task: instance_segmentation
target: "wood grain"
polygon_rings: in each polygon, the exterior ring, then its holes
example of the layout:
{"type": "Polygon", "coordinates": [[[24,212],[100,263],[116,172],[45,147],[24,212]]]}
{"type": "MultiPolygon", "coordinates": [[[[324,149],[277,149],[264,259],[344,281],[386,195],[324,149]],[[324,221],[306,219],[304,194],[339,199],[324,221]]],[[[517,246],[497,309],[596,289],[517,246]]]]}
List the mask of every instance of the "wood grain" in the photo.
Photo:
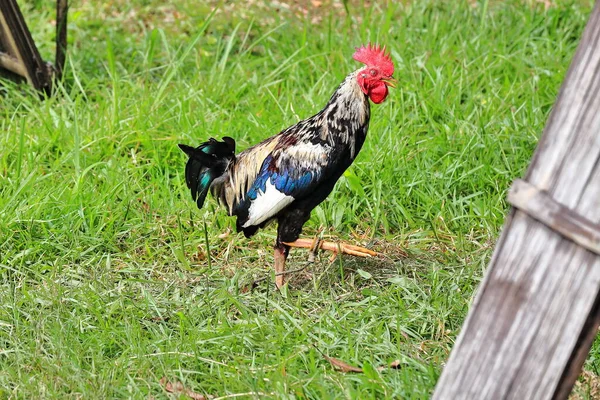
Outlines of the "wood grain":
{"type": "MultiPolygon", "coordinates": [[[[539,217],[544,223],[522,211],[513,209],[509,215],[482,284],[434,393],[434,399],[534,399],[567,398],[598,328],[598,294],[600,290],[600,257],[552,228],[545,217],[539,217]]],[[[546,192],[553,205],[558,204],[558,211],[567,209],[582,220],[573,222],[568,230],[578,230],[583,220],[594,226],[600,222],[600,52],[600,9],[597,1],[526,176],[530,184],[546,192]]],[[[597,238],[592,235],[591,243],[587,247],[595,248],[597,238]]]]}
{"type": "Polygon", "coordinates": [[[523,180],[517,179],[513,184],[508,195],[508,200],[511,205],[526,213],[529,216],[541,222],[563,236],[600,256],[600,225],[592,222],[568,208],[560,204],[552,199],[547,192],[543,191],[523,180]]]}

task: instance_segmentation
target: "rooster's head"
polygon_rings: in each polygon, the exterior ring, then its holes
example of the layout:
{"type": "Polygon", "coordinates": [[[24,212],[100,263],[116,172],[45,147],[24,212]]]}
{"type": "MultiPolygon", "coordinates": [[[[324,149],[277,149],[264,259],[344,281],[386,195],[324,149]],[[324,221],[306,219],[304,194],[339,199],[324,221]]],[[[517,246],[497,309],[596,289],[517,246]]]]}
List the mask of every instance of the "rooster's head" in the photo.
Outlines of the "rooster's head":
{"type": "Polygon", "coordinates": [[[389,54],[386,54],[385,47],[376,46],[369,45],[357,48],[353,56],[355,60],[365,64],[366,66],[358,71],[357,76],[357,81],[361,89],[370,99],[373,103],[378,104],[384,101],[388,94],[388,86],[395,87],[397,81],[393,78],[394,66],[389,54]]]}

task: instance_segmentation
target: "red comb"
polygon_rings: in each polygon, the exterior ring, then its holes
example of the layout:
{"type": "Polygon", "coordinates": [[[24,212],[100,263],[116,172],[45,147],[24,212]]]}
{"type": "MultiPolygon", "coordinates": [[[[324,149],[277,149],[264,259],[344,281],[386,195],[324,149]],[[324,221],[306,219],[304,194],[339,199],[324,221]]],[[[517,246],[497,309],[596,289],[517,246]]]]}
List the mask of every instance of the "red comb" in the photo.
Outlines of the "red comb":
{"type": "Polygon", "coordinates": [[[355,60],[363,63],[369,66],[378,66],[384,75],[391,76],[394,71],[394,66],[389,54],[385,54],[386,48],[378,45],[372,45],[369,43],[368,45],[357,48],[353,56],[355,60]]]}

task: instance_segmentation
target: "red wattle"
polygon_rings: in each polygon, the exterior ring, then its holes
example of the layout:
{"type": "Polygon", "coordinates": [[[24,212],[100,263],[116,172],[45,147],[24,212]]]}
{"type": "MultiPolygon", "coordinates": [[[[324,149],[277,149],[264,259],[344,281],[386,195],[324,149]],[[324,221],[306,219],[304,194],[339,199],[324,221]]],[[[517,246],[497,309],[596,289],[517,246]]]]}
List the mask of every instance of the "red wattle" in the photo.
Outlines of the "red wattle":
{"type": "Polygon", "coordinates": [[[369,88],[368,95],[371,101],[376,104],[379,104],[383,102],[387,96],[389,92],[387,86],[384,82],[379,82],[373,86],[369,88]]]}

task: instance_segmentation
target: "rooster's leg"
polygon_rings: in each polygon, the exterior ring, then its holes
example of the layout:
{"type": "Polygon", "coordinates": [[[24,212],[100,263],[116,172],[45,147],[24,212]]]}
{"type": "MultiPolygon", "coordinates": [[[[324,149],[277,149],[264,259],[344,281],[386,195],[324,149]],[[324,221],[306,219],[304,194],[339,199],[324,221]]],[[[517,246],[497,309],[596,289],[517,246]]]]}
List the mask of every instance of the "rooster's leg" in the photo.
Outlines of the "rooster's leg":
{"type": "Polygon", "coordinates": [[[283,242],[284,245],[291,247],[295,247],[311,249],[311,251],[315,251],[315,249],[321,249],[331,251],[336,254],[339,253],[351,255],[359,257],[370,257],[378,255],[378,253],[365,248],[344,243],[337,243],[325,241],[321,241],[317,242],[315,247],[315,241],[311,239],[298,239],[293,242],[283,242]]]}
{"type": "Polygon", "coordinates": [[[275,282],[277,287],[280,288],[284,285],[285,281],[285,265],[287,257],[288,256],[290,247],[283,243],[277,243],[274,250],[275,268],[275,282]]]}

